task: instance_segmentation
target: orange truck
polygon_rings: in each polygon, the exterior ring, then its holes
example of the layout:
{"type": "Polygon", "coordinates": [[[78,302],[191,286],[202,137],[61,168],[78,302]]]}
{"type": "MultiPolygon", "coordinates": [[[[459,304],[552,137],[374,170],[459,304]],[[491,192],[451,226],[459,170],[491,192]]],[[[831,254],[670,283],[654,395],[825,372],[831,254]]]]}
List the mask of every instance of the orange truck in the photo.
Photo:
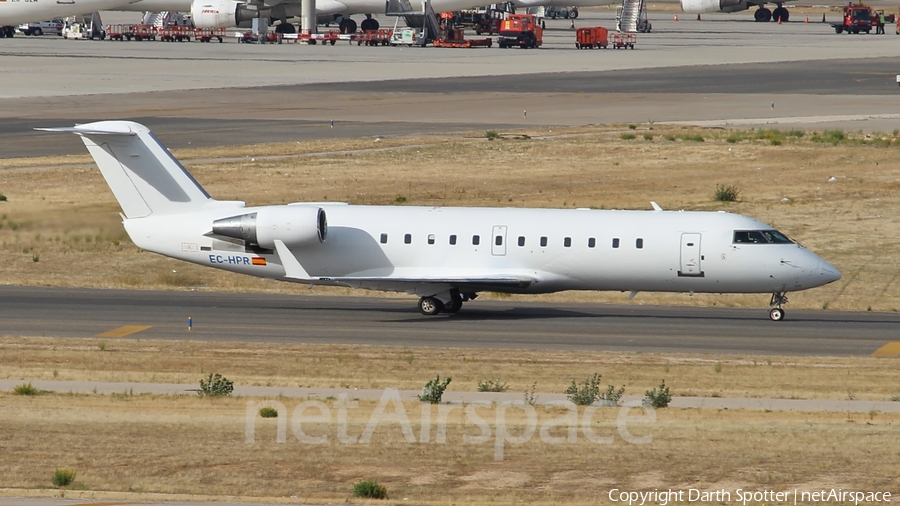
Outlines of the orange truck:
{"type": "MultiPolygon", "coordinates": [[[[859,3],[855,4],[851,3],[843,8],[843,15],[841,20],[831,25],[835,30],[835,33],[840,34],[844,32],[850,34],[869,33],[878,26],[883,11],[875,11],[865,4],[859,3]]],[[[888,16],[885,21],[893,23],[893,16],[888,16]]]]}
{"type": "Polygon", "coordinates": [[[511,14],[501,22],[499,32],[498,45],[502,48],[517,46],[521,48],[536,48],[542,46],[542,29],[534,15],[530,14],[511,14]]]}
{"type": "Polygon", "coordinates": [[[607,48],[609,39],[607,29],[603,27],[585,27],[583,28],[579,28],[576,33],[576,48],[582,49],[607,48]]]}

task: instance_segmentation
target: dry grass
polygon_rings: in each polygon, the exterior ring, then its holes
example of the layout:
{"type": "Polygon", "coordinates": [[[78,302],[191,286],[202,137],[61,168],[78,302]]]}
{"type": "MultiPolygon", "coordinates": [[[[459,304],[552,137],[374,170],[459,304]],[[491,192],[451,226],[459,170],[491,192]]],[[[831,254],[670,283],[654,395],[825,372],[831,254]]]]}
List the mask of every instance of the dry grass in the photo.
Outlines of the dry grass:
{"type": "MultiPolygon", "coordinates": [[[[331,408],[331,423],[303,423],[302,430],[309,436],[328,435],[327,443],[315,446],[302,443],[293,436],[289,419],[286,443],[275,443],[278,419],[255,418],[255,443],[245,443],[246,399],[207,400],[191,397],[56,395],[26,398],[0,394],[0,436],[4,449],[0,457],[6,494],[21,495],[28,489],[48,489],[53,468],[64,466],[77,470],[75,489],[136,493],[125,497],[139,499],[145,494],[190,494],[281,498],[303,503],[348,502],[354,482],[374,478],[389,488],[390,504],[608,504],[607,493],[612,488],[648,490],[693,487],[703,489],[823,489],[900,491],[900,450],[896,436],[897,415],[860,415],[713,410],[659,410],[656,423],[628,426],[635,436],[652,435],[650,444],[629,444],[620,437],[615,427],[616,409],[599,409],[592,417],[596,436],[615,436],[612,444],[589,443],[579,429],[577,443],[547,444],[537,436],[520,445],[505,444],[503,461],[494,461],[494,440],[484,444],[465,443],[462,435],[477,436],[482,432],[457,409],[447,417],[447,444],[435,444],[437,408],[432,408],[429,443],[408,443],[396,423],[380,423],[369,444],[339,444],[336,409],[331,408]]],[[[375,407],[373,402],[359,401],[358,407],[348,410],[346,434],[359,437],[375,407]]],[[[506,410],[507,430],[516,437],[524,431],[524,415],[517,409],[506,410]]],[[[419,403],[404,403],[416,438],[420,437],[419,403]]],[[[478,412],[494,433],[495,409],[479,408],[478,412]]],[[[564,413],[538,407],[538,425],[564,413]]],[[[286,399],[285,406],[290,413],[298,403],[286,399]]],[[[558,427],[550,434],[564,436],[558,427]]]]}
{"type": "MultiPolygon", "coordinates": [[[[752,215],[781,229],[840,268],[845,276],[838,284],[792,295],[791,307],[894,311],[900,308],[900,226],[900,203],[892,197],[900,186],[900,165],[896,163],[899,142],[885,135],[868,141],[860,134],[854,140],[833,145],[784,135],[780,146],[766,139],[725,142],[733,131],[638,125],[635,140],[621,140],[625,125],[562,130],[554,129],[553,137],[539,137],[547,132],[527,131],[531,138],[487,142],[481,133],[435,138],[366,139],[181,151],[178,156],[202,161],[186,165],[216,198],[245,200],[250,204],[335,200],[361,204],[392,204],[399,195],[412,205],[457,205],[620,208],[649,208],[650,199],[669,209],[727,210],[752,215]],[[735,184],[741,189],[741,203],[717,203],[712,199],[716,184],[735,184]],[[681,140],[699,134],[705,142],[681,140]]],[[[193,266],[137,251],[125,235],[118,218],[118,207],[96,170],[82,167],[29,169],[67,160],[5,160],[3,166],[20,168],[0,171],[0,189],[11,201],[0,204],[0,252],[6,260],[0,273],[4,282],[16,284],[179,289],[188,286],[218,290],[251,291],[294,291],[306,289],[193,266]]],[[[640,294],[635,303],[762,306],[765,296],[697,296],[640,294]]],[[[547,295],[551,300],[623,301],[620,293],[547,295]]]]}
{"type": "Polygon", "coordinates": [[[211,372],[221,373],[237,385],[418,390],[436,374],[453,377],[450,391],[476,391],[478,382],[501,377],[513,392],[523,392],[536,384],[536,391],[561,394],[573,379],[580,381],[597,371],[603,375],[602,384],[626,385],[626,395],[641,395],[664,378],[675,396],[849,399],[887,400],[900,393],[896,361],[870,358],[772,357],[529,350],[426,348],[344,345],[228,343],[222,342],[33,338],[0,338],[0,378],[177,383],[195,384],[211,372]]]}

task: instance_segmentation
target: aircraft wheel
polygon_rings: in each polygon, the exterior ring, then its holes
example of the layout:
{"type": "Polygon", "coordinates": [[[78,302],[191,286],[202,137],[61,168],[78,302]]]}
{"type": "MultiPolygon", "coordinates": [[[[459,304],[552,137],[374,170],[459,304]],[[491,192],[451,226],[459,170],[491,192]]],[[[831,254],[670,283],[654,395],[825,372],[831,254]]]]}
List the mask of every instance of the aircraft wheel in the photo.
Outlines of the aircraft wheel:
{"type": "Polygon", "coordinates": [[[577,9],[572,9],[570,12],[570,18],[573,19],[577,19],[579,14],[577,9]]]}
{"type": "Polygon", "coordinates": [[[357,29],[357,23],[349,17],[342,19],[339,25],[339,32],[345,34],[349,34],[356,33],[357,29]]]}
{"type": "Polygon", "coordinates": [[[380,26],[377,20],[373,18],[368,18],[361,21],[360,28],[364,31],[371,31],[378,30],[380,26]]]}
{"type": "Polygon", "coordinates": [[[772,14],[770,10],[765,8],[760,8],[755,11],[754,15],[755,21],[760,22],[767,22],[771,20],[771,16],[772,14]]]}
{"type": "Polygon", "coordinates": [[[772,321],[781,321],[784,319],[785,313],[783,309],[779,308],[774,308],[769,311],[769,316],[772,321]]]}
{"type": "Polygon", "coordinates": [[[444,304],[439,300],[433,297],[423,297],[419,299],[418,305],[420,312],[424,315],[435,315],[441,312],[444,308],[444,304]]]}
{"type": "Polygon", "coordinates": [[[462,307],[463,303],[461,298],[452,299],[450,303],[444,307],[444,312],[452,314],[459,312],[462,307]]]}

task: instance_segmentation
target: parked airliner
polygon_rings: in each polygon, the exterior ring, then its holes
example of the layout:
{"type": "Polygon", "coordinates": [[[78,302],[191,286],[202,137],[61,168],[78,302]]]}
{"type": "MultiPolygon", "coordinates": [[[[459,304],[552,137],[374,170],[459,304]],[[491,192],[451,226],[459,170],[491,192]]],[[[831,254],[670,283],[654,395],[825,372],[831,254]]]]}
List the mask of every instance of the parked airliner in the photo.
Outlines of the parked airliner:
{"type": "Polygon", "coordinates": [[[818,287],[838,280],[841,274],[835,267],[764,223],[745,216],[721,212],[662,211],[655,203],[653,211],[373,206],[304,202],[285,205],[246,207],[244,202],[214,200],[144,125],[126,121],[103,121],[66,128],[41,129],[79,134],[122,208],[124,228],[137,247],[184,261],[260,277],[316,285],[330,285],[410,293],[420,297],[418,307],[423,314],[454,313],[481,291],[529,294],[582,290],[640,291],[710,293],[772,293],[770,319],[783,320],[787,292],[818,287]]]}
{"type": "Polygon", "coordinates": [[[11,38],[15,35],[16,25],[23,23],[36,22],[49,19],[60,18],[88,13],[118,7],[128,2],[128,0],[43,0],[39,1],[19,0],[0,0],[0,38],[11,38]]]}

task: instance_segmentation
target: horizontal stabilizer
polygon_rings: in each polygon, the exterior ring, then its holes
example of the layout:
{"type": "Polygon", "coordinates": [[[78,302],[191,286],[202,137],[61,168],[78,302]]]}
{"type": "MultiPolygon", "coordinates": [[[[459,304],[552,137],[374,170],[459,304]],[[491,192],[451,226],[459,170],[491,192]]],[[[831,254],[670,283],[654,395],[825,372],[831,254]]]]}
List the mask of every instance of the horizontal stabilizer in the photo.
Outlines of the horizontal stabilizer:
{"type": "Polygon", "coordinates": [[[36,128],[34,129],[40,131],[74,133],[85,135],[118,135],[133,136],[137,134],[126,125],[122,125],[121,122],[102,122],[107,124],[102,128],[96,128],[99,123],[84,125],[77,125],[73,127],[43,128],[36,128]]]}

